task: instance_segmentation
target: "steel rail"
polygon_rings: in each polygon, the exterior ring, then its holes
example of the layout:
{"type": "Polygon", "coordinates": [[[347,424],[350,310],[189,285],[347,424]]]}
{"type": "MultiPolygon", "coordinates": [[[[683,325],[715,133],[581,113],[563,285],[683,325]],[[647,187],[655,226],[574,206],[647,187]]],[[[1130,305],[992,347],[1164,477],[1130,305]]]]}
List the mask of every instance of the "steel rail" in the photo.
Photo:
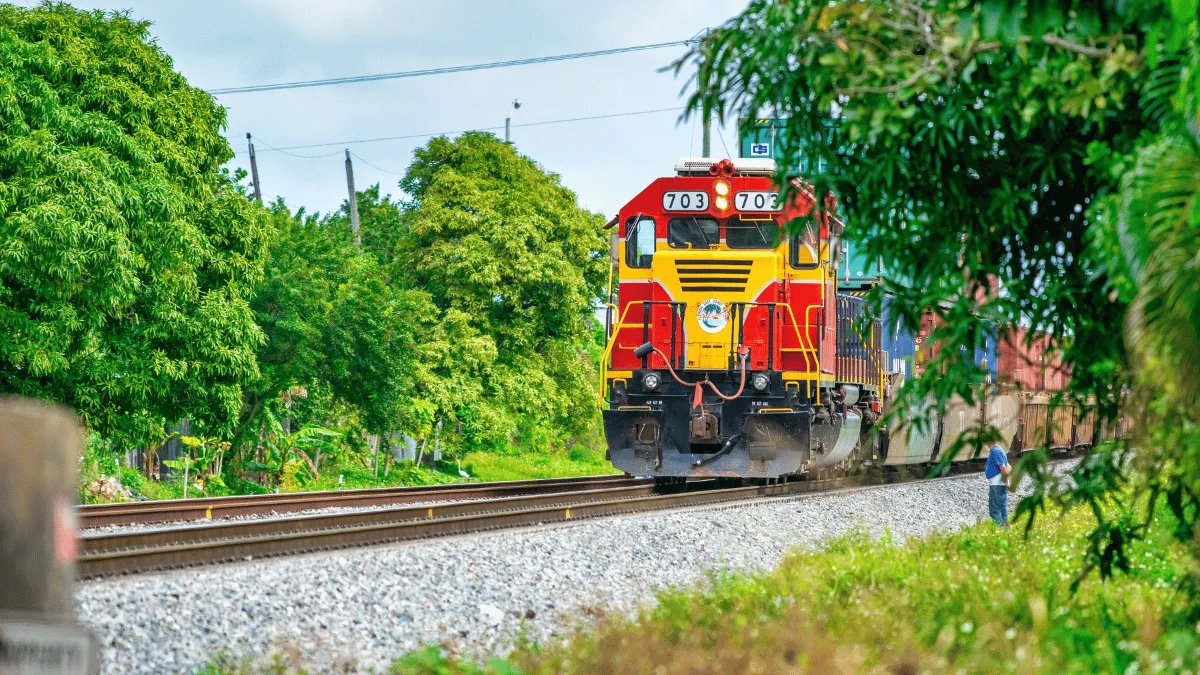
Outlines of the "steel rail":
{"type": "MultiPolygon", "coordinates": [[[[651,484],[629,485],[586,490],[431,505],[247,521],[83,536],[76,572],[81,579],[337,549],[481,532],[490,530],[568,522],[575,520],[752,500],[875,489],[896,484],[951,480],[978,473],[981,465],[969,462],[950,466],[946,476],[927,478],[904,467],[886,468],[846,477],[818,480],[804,480],[738,488],[706,489],[670,494],[655,494],[651,484]]],[[[688,483],[694,488],[717,483],[707,480],[688,483]]]]}
{"type": "Polygon", "coordinates": [[[564,478],[422,486],[409,486],[333,491],[214,497],[77,506],[78,526],[82,529],[119,525],[147,524],[285,513],[331,507],[387,506],[422,501],[476,500],[529,494],[539,494],[622,485],[649,485],[649,479],[635,479],[621,474],[564,478]]]}
{"type": "Polygon", "coordinates": [[[194,527],[113,535],[94,535],[83,537],[83,551],[77,562],[77,576],[82,579],[248,559],[470,533],[503,528],[566,522],[574,520],[748,500],[831,491],[849,487],[866,488],[884,484],[861,475],[847,478],[655,495],[637,494],[643,487],[482,501],[438,507],[414,509],[399,509],[389,516],[373,511],[314,518],[284,519],[222,525],[220,532],[244,534],[214,540],[192,530],[211,529],[194,527]],[[306,528],[304,521],[312,523],[341,523],[336,526],[306,528]],[[268,531],[272,524],[286,523],[276,532],[268,531]],[[402,519],[416,512],[417,519],[402,519]],[[137,542],[160,542],[141,546],[137,542]]]}
{"type": "Polygon", "coordinates": [[[647,496],[654,494],[654,485],[631,486],[458,502],[419,506],[405,506],[328,514],[314,514],[281,518],[239,520],[192,526],[137,530],[128,532],[85,534],[79,538],[81,550],[86,553],[103,551],[135,549],[186,543],[227,540],[255,536],[268,536],[297,532],[447,517],[494,511],[512,510],[599,500],[647,496]]]}

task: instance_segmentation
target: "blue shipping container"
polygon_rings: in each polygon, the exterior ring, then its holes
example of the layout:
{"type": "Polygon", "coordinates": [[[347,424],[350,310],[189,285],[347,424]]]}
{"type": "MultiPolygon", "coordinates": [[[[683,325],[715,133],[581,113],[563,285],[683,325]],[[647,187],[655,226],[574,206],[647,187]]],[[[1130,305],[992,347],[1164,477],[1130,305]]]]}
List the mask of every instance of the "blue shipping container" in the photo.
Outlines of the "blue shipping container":
{"type": "Polygon", "coordinates": [[[881,322],[882,326],[881,345],[886,354],[884,368],[887,373],[898,373],[910,378],[914,375],[913,363],[916,347],[914,335],[903,325],[894,306],[897,301],[893,296],[888,295],[883,297],[883,304],[881,322]]]}
{"type": "Polygon", "coordinates": [[[976,347],[975,352],[974,364],[984,368],[989,372],[988,383],[993,383],[997,381],[998,351],[997,346],[996,331],[994,327],[990,327],[984,337],[984,343],[981,347],[976,347]]]}

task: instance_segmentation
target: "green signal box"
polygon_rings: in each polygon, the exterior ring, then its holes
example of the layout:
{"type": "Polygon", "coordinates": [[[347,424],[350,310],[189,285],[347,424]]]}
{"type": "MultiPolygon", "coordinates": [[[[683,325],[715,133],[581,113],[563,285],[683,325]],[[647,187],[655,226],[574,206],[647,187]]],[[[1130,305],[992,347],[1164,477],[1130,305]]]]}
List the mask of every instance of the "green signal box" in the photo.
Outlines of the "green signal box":
{"type": "MultiPolygon", "coordinates": [[[[788,118],[740,118],[738,122],[739,136],[739,158],[771,159],[780,162],[784,162],[783,144],[786,137],[788,118]]],[[[808,174],[812,168],[809,156],[804,152],[800,152],[798,174],[803,175],[808,174]]],[[[837,122],[830,120],[831,127],[837,122]]]]}
{"type": "Polygon", "coordinates": [[[767,159],[776,159],[778,150],[787,122],[785,118],[760,118],[756,119],[742,118],[738,120],[739,138],[739,157],[744,158],[767,159]]]}
{"type": "MultiPolygon", "coordinates": [[[[782,145],[787,133],[788,118],[742,118],[738,120],[739,138],[739,158],[771,159],[780,162],[785,160],[782,145]]],[[[844,251],[838,271],[839,280],[844,288],[865,288],[879,282],[882,275],[881,261],[866,255],[860,250],[861,246],[848,240],[843,240],[844,251]]],[[[807,153],[801,152],[798,173],[802,176],[810,173],[811,165],[807,153]]],[[[837,127],[837,120],[831,118],[827,123],[831,132],[837,127]]]]}

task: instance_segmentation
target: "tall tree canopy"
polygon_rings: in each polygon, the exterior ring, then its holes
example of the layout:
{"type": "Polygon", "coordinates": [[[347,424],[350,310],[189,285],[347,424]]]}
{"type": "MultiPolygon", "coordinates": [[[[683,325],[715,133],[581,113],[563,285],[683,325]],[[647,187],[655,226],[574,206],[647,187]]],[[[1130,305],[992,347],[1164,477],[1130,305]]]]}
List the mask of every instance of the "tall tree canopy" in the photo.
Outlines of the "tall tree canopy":
{"type": "Polygon", "coordinates": [[[148,25],[121,14],[79,11],[60,3],[28,9],[0,3],[0,390],[61,401],[75,408],[88,425],[112,437],[139,444],[162,436],[164,420],[186,415],[213,428],[228,427],[242,406],[241,385],[257,375],[255,353],[263,338],[247,302],[248,288],[260,277],[267,230],[258,210],[219,169],[233,155],[222,134],[226,113],[207,93],[190,86],[148,34],[148,25]]]}
{"type": "Polygon", "coordinates": [[[481,374],[481,391],[439,408],[464,424],[464,432],[477,442],[502,443],[519,438],[534,443],[552,443],[563,436],[554,430],[581,431],[595,423],[597,404],[589,389],[594,376],[582,349],[591,338],[590,313],[605,280],[606,242],[602,234],[603,218],[579,208],[574,194],[536,164],[490,134],[468,133],[457,139],[436,138],[418,152],[401,185],[414,201],[406,215],[396,260],[398,278],[404,278],[407,285],[427,291],[442,314],[447,341],[438,369],[448,378],[466,366],[481,374]],[[452,346],[461,341],[471,341],[469,351],[452,346]]]}
{"type": "Polygon", "coordinates": [[[1131,471],[1122,447],[1095,453],[1076,471],[1077,486],[1058,495],[1067,502],[1090,501],[1100,517],[1091,560],[1105,571],[1124,565],[1123,543],[1145,524],[1134,512],[1138,494],[1163,495],[1181,522],[1180,536],[1194,537],[1200,501],[1200,222],[1195,197],[1200,186],[1196,96],[1200,79],[1196,2],[1058,0],[1036,3],[955,0],[753,0],[744,12],[703,39],[676,67],[696,69],[689,109],[747,116],[768,114],[789,118],[782,148],[794,167],[801,155],[822,160],[812,182],[841,196],[851,236],[886,263],[897,305],[912,328],[925,308],[933,308],[945,321],[933,336],[947,346],[922,379],[907,385],[909,401],[965,395],[984,377],[955,347],[977,345],[991,324],[1006,332],[1020,324],[1050,332],[1071,370],[1073,392],[1083,403],[1094,397],[1107,417],[1122,413],[1141,421],[1140,472],[1131,471]],[[1115,490],[1132,479],[1138,490],[1115,490]]]}

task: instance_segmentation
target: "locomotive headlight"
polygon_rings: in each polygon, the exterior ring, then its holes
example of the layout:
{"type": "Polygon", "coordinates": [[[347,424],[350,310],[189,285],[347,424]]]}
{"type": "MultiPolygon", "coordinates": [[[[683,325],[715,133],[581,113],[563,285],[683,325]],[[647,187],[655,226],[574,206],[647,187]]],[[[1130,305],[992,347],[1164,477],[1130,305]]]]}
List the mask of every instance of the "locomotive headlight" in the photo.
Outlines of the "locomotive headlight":
{"type": "Polygon", "coordinates": [[[751,381],[752,387],[757,391],[762,392],[767,390],[770,384],[770,378],[765,374],[759,373],[754,375],[751,381]]]}
{"type": "Polygon", "coordinates": [[[728,195],[729,191],[729,184],[723,181],[719,181],[715,183],[714,189],[718,196],[724,196],[728,195]]]}
{"type": "Polygon", "coordinates": [[[657,390],[662,382],[661,376],[655,372],[645,373],[642,381],[643,389],[650,391],[657,390]]]}
{"type": "Polygon", "coordinates": [[[727,209],[729,204],[727,198],[719,196],[715,198],[714,202],[717,208],[723,211],[727,209]]]}

